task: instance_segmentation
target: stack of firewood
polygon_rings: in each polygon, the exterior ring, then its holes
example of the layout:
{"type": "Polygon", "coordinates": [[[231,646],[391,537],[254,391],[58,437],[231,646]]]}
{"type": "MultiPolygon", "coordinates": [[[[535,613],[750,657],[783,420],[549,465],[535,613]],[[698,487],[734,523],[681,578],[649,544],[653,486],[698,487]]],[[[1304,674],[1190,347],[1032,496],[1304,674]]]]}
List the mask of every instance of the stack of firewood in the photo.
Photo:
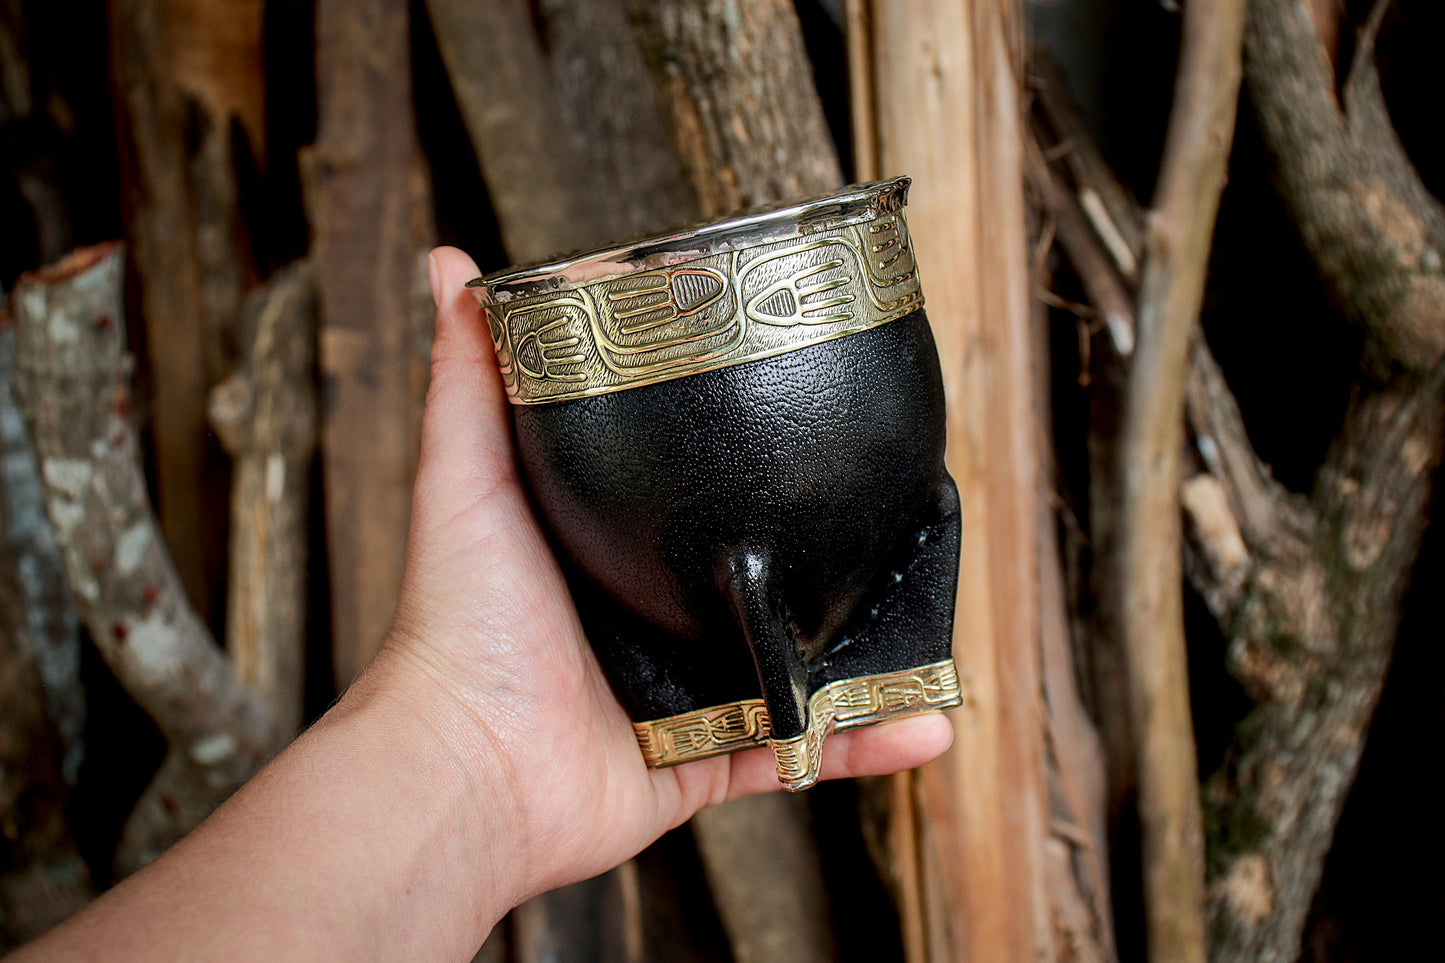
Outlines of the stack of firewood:
{"type": "Polygon", "coordinates": [[[1411,15],[1324,0],[1191,0],[1172,18],[1174,102],[1156,125],[1148,206],[1115,173],[1069,87],[1093,103],[1091,33],[1053,57],[1028,52],[1023,0],[493,0],[106,0],[62,16],[39,2],[0,0],[0,151],[10,180],[0,208],[0,634],[0,951],[42,931],[177,840],[282,747],[364,668],[388,631],[400,581],[433,321],[424,259],[438,241],[464,244],[485,271],[864,179],[911,174],[910,223],[948,390],[949,463],[965,513],[955,650],[965,693],[950,754],[915,773],[708,810],[620,869],[518,907],[480,951],[483,959],[928,960],[1294,959],[1306,938],[1310,909],[1386,671],[1427,516],[1445,419],[1445,214],[1395,135],[1376,67],[1376,38],[1411,15]],[[1287,492],[1255,451],[1231,388],[1199,330],[1243,78],[1285,204],[1333,302],[1365,331],[1357,386],[1309,494],[1287,492]],[[1200,772],[1185,622],[1185,584],[1204,601],[1250,702],[1218,773],[1200,772]],[[157,729],[165,748],[94,758],[109,719],[143,747],[156,738],[117,707],[111,676],[157,729]],[[1056,419],[1058,386],[1087,393],[1085,417],[1056,419]],[[1049,371],[1074,319],[1079,369],[1049,371]]]}

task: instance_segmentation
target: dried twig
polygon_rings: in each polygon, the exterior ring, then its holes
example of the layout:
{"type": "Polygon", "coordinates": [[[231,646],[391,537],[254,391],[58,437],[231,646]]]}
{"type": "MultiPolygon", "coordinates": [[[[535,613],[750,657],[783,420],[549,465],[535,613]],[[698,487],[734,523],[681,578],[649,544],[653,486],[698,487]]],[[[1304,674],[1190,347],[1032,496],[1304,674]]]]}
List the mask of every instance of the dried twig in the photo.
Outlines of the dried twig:
{"type": "Polygon", "coordinates": [[[1108,577],[1118,593],[1133,728],[1137,742],[1147,944],[1152,958],[1180,961],[1204,960],[1203,844],[1183,626],[1179,507],[1179,457],[1183,442],[1184,386],[1233,131],[1240,79],[1245,0],[1196,0],[1185,9],[1178,76],[1156,194],[1147,222],[1138,298],[1138,342],[1124,389],[1118,454],[1121,503],[1118,552],[1108,577]]]}
{"type": "Polygon", "coordinates": [[[206,815],[279,747],[272,714],[236,677],[189,604],[149,503],[130,408],[131,360],[124,347],[120,249],[114,245],[82,250],[53,268],[21,279],[11,300],[18,329],[17,380],[40,462],[46,502],[77,608],[98,649],[127,692],[153,718],[169,741],[170,753],[128,822],[117,861],[122,870],[133,869],[156,855],[206,815]]]}

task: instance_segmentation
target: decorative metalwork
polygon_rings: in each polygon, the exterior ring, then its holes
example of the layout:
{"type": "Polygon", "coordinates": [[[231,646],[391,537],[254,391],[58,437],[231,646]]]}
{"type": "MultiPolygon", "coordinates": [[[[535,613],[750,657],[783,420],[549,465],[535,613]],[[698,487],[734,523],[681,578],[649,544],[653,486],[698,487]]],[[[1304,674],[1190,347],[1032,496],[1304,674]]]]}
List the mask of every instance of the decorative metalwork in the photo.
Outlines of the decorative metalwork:
{"type": "Polygon", "coordinates": [[[809,699],[809,729],[804,735],[785,740],[771,740],[767,710],[760,698],[717,706],[633,725],[644,758],[650,767],[665,767],[772,744],[780,782],[788,789],[802,789],[816,782],[820,771],[822,745],[831,732],[870,725],[915,714],[951,708],[961,704],[962,695],[955,664],[951,659],[913,669],[836,681],[822,688],[809,699]]]}
{"type": "Polygon", "coordinates": [[[881,325],[917,310],[923,302],[911,246],[901,211],[909,181],[904,178],[857,188],[826,199],[738,217],[722,223],[560,262],[472,281],[485,308],[509,398],[515,404],[536,404],[598,395],[773,356],[881,325]]]}

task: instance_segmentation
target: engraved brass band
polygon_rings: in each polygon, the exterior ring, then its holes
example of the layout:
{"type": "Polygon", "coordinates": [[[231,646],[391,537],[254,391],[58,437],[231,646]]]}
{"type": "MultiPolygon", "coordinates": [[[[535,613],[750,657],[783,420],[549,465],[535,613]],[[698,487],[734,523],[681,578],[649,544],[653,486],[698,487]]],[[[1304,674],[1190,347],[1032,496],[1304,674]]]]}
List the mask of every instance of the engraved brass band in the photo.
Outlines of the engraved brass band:
{"type": "MultiPolygon", "coordinates": [[[[780,782],[788,789],[802,789],[817,781],[823,742],[832,731],[854,728],[925,712],[947,709],[961,704],[961,690],[954,662],[950,659],[917,668],[838,681],[823,687],[809,699],[809,730],[801,737],[772,741],[780,782]]],[[[633,724],[644,759],[650,767],[666,767],[765,745],[771,741],[767,709],[761,699],[753,699],[633,724]]]]}
{"type": "Polygon", "coordinates": [[[596,253],[569,263],[477,281],[509,399],[516,404],[545,403],[594,396],[765,358],[875,327],[916,311],[923,303],[913,252],[901,209],[908,179],[853,190],[844,209],[817,201],[668,238],[651,247],[625,249],[634,260],[619,264],[596,253]],[[783,238],[742,246],[739,224],[753,228],[755,238],[783,238]],[[774,224],[781,217],[791,231],[774,224]]]}

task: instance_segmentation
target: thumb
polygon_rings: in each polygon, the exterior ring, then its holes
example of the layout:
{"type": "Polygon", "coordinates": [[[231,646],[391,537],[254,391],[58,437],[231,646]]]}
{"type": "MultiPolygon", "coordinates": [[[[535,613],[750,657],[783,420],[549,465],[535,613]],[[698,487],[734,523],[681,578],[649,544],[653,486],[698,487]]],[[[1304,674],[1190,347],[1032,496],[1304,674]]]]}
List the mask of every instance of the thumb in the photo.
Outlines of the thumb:
{"type": "Polygon", "coordinates": [[[440,247],[431,252],[428,266],[437,305],[435,336],[431,354],[431,377],[423,420],[416,511],[424,511],[431,495],[476,496],[516,477],[510,426],[509,406],[497,366],[486,315],[473,292],[464,285],[480,273],[470,257],[456,248],[440,247]]]}

